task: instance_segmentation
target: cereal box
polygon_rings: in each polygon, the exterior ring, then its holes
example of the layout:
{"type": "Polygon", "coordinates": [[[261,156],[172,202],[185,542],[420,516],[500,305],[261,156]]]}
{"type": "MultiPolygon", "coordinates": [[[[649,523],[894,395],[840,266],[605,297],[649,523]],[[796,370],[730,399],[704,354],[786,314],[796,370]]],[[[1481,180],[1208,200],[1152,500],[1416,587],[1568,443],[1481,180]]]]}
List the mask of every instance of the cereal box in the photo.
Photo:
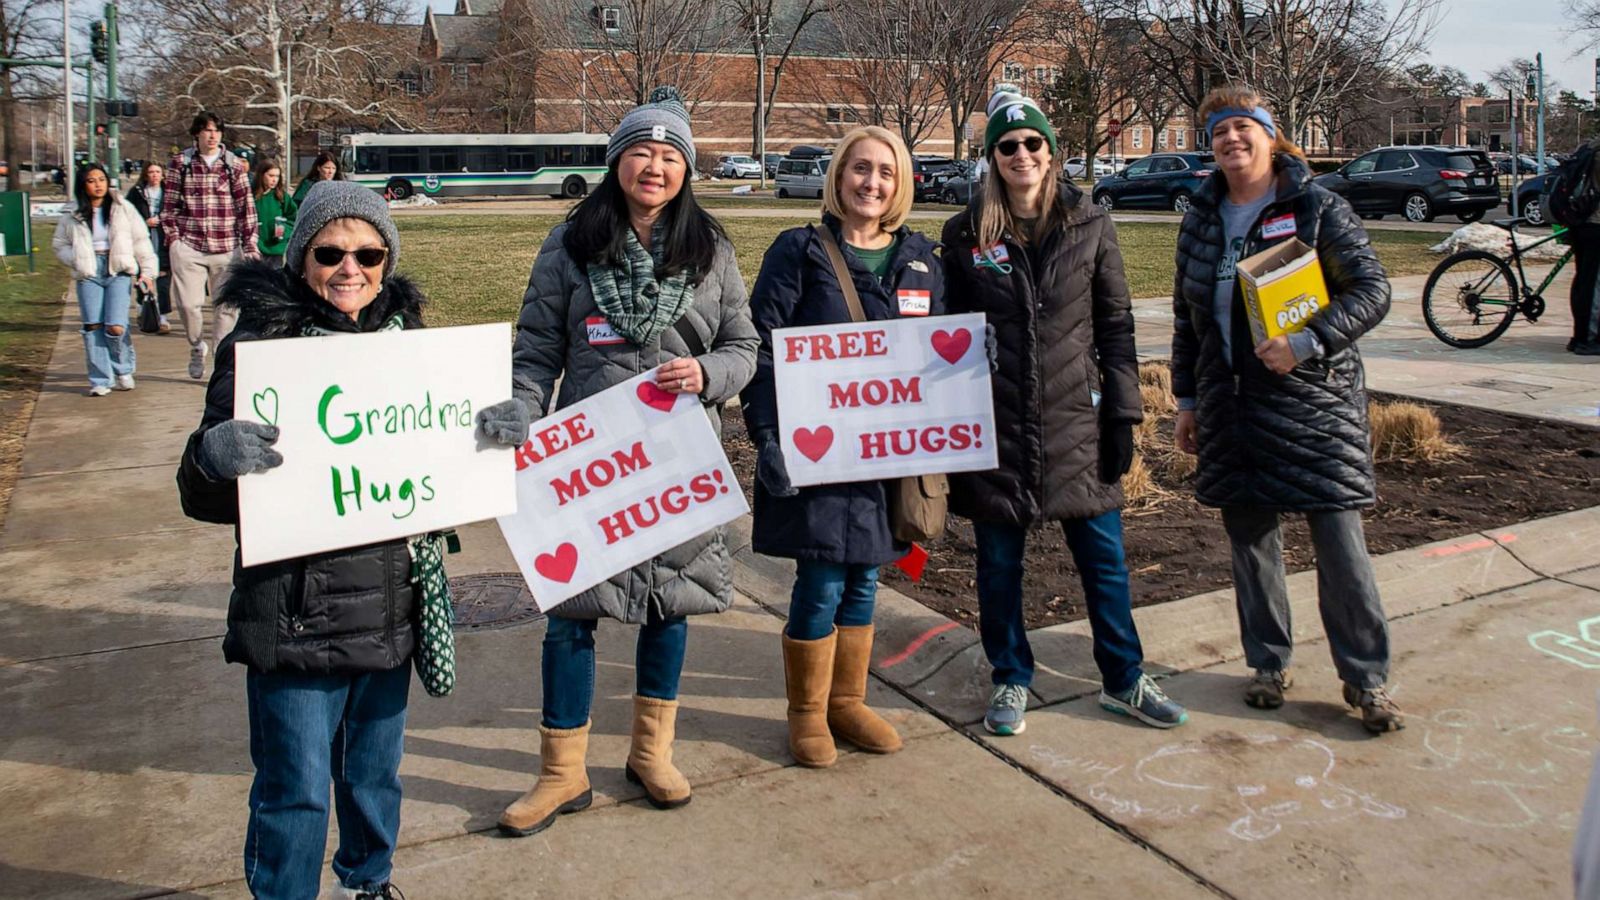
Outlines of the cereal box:
{"type": "Polygon", "coordinates": [[[1257,344],[1275,337],[1300,331],[1314,314],[1331,301],[1315,249],[1297,239],[1291,239],[1238,262],[1236,268],[1253,337],[1257,344]]]}

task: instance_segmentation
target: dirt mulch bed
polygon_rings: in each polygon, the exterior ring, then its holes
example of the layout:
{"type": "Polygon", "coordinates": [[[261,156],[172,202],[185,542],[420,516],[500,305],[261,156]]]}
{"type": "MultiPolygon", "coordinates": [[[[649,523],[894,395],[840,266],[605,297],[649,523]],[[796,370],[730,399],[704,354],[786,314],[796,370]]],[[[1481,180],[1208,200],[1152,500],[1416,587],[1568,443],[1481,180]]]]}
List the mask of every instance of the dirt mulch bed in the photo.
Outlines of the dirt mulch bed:
{"type": "MultiPolygon", "coordinates": [[[[1447,437],[1460,451],[1433,461],[1380,461],[1377,466],[1380,503],[1363,514],[1369,546],[1375,555],[1600,504],[1600,431],[1449,404],[1420,403],[1435,412],[1447,437]]],[[[1124,510],[1125,546],[1135,606],[1162,603],[1231,585],[1228,542],[1217,511],[1196,504],[1182,465],[1164,466],[1159,460],[1172,458],[1170,414],[1157,414],[1153,434],[1162,446],[1144,448],[1154,489],[1124,510]]],[[[969,521],[952,516],[946,534],[927,548],[931,557],[923,580],[916,584],[892,567],[883,568],[885,583],[939,612],[974,628],[977,621],[973,532],[969,521]]],[[[1059,527],[1036,530],[1030,538],[1024,584],[1029,629],[1084,618],[1083,591],[1059,527]]],[[[742,485],[753,485],[754,453],[738,410],[729,409],[724,416],[725,446],[742,485]]],[[[1304,517],[1284,517],[1284,554],[1289,572],[1310,569],[1314,559],[1304,517]]],[[[1374,401],[1414,400],[1373,395],[1374,401]]]]}

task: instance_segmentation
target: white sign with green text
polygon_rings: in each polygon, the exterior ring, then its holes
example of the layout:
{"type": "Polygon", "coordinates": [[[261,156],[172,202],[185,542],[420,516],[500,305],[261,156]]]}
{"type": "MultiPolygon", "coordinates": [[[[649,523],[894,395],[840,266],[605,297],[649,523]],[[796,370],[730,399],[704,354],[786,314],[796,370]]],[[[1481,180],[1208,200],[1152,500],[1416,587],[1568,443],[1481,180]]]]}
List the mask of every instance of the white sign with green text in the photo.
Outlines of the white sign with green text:
{"type": "Polygon", "coordinates": [[[517,505],[513,451],[477,438],[474,418],[477,411],[511,396],[511,344],[505,323],[472,326],[243,342],[235,346],[234,417],[278,426],[283,466],[239,479],[241,557],[246,566],[418,534],[513,513],[517,505]]]}

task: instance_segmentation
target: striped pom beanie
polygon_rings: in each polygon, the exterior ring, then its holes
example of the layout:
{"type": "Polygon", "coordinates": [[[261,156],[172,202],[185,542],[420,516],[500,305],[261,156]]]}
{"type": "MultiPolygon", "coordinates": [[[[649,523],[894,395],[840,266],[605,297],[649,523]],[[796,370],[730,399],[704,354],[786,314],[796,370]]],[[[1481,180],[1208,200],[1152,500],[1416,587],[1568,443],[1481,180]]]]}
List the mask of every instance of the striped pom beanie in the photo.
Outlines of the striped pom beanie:
{"type": "Polygon", "coordinates": [[[1057,151],[1056,134],[1047,117],[1033,99],[1023,96],[1019,87],[1008,82],[997,85],[986,107],[988,120],[985,132],[984,154],[988,155],[992,152],[997,141],[1008,131],[1023,128],[1030,128],[1038,131],[1046,138],[1053,156],[1057,151]]]}
{"type": "Polygon", "coordinates": [[[611,136],[606,149],[605,160],[608,166],[614,166],[617,160],[628,147],[643,141],[655,141],[667,143],[678,149],[685,157],[689,170],[695,169],[695,146],[690,126],[689,115],[676,88],[670,86],[656,87],[650,94],[649,102],[633,109],[624,116],[611,136]]]}

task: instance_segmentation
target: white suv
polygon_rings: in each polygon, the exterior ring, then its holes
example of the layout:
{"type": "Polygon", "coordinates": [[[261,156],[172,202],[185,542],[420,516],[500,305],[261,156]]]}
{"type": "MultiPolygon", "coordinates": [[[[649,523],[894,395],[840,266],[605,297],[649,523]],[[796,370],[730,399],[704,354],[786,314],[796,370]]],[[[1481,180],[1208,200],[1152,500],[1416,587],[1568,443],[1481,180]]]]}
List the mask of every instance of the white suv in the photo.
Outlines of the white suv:
{"type": "Polygon", "coordinates": [[[720,177],[729,178],[760,178],[762,168],[760,163],[749,156],[743,155],[733,155],[722,158],[715,173],[720,177]]]}

